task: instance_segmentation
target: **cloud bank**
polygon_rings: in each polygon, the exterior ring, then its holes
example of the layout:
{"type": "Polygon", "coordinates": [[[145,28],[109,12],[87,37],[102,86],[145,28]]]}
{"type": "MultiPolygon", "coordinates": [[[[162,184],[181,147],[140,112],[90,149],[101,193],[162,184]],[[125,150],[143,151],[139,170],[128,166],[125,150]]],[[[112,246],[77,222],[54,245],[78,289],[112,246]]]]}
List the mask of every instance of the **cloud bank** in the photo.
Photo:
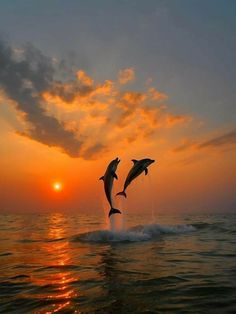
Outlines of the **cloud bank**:
{"type": "Polygon", "coordinates": [[[128,145],[134,141],[151,139],[161,127],[171,127],[177,124],[184,124],[191,120],[189,116],[171,114],[164,103],[168,98],[166,94],[160,92],[153,87],[147,87],[142,91],[134,91],[126,88],[126,84],[135,80],[135,72],[133,68],[124,69],[119,72],[117,81],[107,80],[103,82],[96,82],[86,73],[80,69],[66,80],[58,79],[58,63],[52,58],[45,57],[42,52],[30,45],[26,45],[23,49],[16,49],[0,40],[0,88],[6,97],[15,103],[17,111],[23,116],[27,126],[20,134],[43,144],[59,148],[71,157],[81,157],[87,159],[95,158],[119,145],[128,145]]]}

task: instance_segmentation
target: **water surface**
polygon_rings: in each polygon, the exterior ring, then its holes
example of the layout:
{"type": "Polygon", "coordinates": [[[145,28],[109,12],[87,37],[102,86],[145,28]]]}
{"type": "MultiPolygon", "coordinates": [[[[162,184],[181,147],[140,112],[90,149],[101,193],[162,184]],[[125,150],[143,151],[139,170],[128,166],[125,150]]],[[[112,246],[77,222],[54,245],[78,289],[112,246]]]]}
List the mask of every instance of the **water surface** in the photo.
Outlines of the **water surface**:
{"type": "Polygon", "coordinates": [[[0,313],[7,313],[236,313],[236,215],[201,215],[159,216],[152,220],[149,216],[126,216],[125,230],[110,231],[105,218],[100,216],[51,214],[0,215],[0,313]]]}

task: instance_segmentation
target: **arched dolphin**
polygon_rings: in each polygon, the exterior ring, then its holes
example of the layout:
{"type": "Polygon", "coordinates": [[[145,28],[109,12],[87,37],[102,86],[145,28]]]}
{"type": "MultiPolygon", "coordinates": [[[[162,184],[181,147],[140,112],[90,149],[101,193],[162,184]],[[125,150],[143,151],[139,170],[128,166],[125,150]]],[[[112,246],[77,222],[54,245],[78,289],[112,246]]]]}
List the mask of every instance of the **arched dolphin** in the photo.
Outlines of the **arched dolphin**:
{"type": "Polygon", "coordinates": [[[109,218],[112,214],[119,213],[121,214],[120,210],[113,208],[112,201],[112,196],[111,196],[114,178],[118,179],[118,178],[115,172],[120,161],[118,157],[116,159],[112,160],[108,166],[104,175],[105,176],[100,177],[99,181],[100,180],[103,180],[104,182],[104,188],[106,196],[111,208],[109,212],[109,218]]]}
{"type": "Polygon", "coordinates": [[[122,195],[126,197],[127,197],[126,193],[125,192],[127,188],[133,180],[139,176],[144,170],[146,176],[148,174],[148,170],[147,167],[154,162],[156,161],[148,158],[137,161],[139,160],[132,159],[133,163],[134,163],[126,178],[124,185],[123,191],[120,192],[115,195],[122,195]]]}

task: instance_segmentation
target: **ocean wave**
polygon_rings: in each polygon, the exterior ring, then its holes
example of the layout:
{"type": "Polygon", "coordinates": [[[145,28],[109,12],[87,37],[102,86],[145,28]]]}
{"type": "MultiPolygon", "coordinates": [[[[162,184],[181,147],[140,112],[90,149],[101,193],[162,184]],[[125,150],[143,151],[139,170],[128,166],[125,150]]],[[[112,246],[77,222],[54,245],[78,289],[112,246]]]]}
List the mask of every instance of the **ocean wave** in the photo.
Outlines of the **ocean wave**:
{"type": "Polygon", "coordinates": [[[51,239],[52,238],[46,239],[48,238],[44,239],[46,238],[38,239],[24,239],[26,238],[18,240],[17,241],[17,242],[27,244],[27,243],[31,243],[44,242],[42,243],[51,242],[56,242],[63,241],[67,238],[62,237],[61,238],[57,238],[51,239]]]}
{"type": "Polygon", "coordinates": [[[197,222],[193,224],[192,225],[192,226],[199,230],[205,230],[218,231],[224,233],[222,232],[227,232],[232,233],[232,226],[228,227],[223,223],[225,222],[206,223],[208,222],[197,222]]]}
{"type": "Polygon", "coordinates": [[[14,254],[11,252],[2,252],[4,253],[0,253],[0,257],[8,256],[14,254]]]}
{"type": "Polygon", "coordinates": [[[84,233],[73,237],[71,239],[72,242],[92,242],[96,243],[117,242],[136,242],[147,241],[152,239],[160,235],[169,234],[181,234],[189,232],[193,232],[197,229],[191,225],[174,225],[174,226],[154,224],[150,224],[148,225],[139,225],[131,228],[127,230],[116,231],[106,230],[99,230],[91,232],[84,233]]]}

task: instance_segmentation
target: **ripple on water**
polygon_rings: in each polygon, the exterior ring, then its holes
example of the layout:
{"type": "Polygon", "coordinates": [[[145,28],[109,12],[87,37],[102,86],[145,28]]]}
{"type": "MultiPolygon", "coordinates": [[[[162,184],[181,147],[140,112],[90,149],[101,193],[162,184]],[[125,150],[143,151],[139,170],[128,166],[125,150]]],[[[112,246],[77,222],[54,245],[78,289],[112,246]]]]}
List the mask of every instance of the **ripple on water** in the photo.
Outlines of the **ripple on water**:
{"type": "MultiPolygon", "coordinates": [[[[158,224],[144,224],[149,221],[135,220],[132,216],[132,222],[135,226],[122,231],[100,230],[92,231],[95,225],[104,226],[102,219],[97,223],[88,217],[70,218],[65,215],[37,216],[37,225],[34,217],[30,218],[24,216],[7,220],[6,224],[15,224],[14,228],[0,229],[0,239],[9,239],[0,241],[0,312],[8,314],[43,313],[72,313],[76,310],[82,313],[204,313],[235,313],[236,288],[235,253],[235,220],[231,217],[200,217],[196,219],[191,216],[186,219],[170,220],[159,217],[158,224]]],[[[4,220],[0,221],[4,228],[4,220]]]]}
{"type": "Polygon", "coordinates": [[[2,252],[4,253],[0,253],[0,257],[5,257],[6,256],[13,255],[13,253],[11,252],[2,252]]]}

